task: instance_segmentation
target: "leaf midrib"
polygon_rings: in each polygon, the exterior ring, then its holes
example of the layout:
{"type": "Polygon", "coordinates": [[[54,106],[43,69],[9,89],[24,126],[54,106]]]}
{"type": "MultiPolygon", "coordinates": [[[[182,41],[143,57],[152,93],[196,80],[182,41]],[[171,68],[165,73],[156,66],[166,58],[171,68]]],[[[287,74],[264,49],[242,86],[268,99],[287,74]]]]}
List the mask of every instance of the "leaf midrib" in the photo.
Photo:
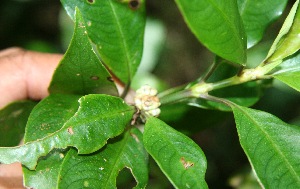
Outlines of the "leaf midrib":
{"type": "MultiPolygon", "coordinates": [[[[125,55],[126,59],[126,65],[128,73],[128,83],[130,83],[131,79],[131,72],[130,61],[130,57],[128,56],[129,52],[128,47],[125,41],[126,40],[121,40],[121,45],[122,43],[123,48],[119,49],[122,50],[125,55]]],[[[110,5],[113,15],[115,18],[116,23],[121,39],[126,39],[126,37],[123,32],[121,28],[120,20],[119,19],[115,9],[112,2],[110,1],[112,0],[107,0],[109,5],[110,5]]]]}
{"type": "MultiPolygon", "coordinates": [[[[287,157],[282,153],[278,147],[274,142],[270,142],[273,147],[273,149],[275,149],[280,156],[281,154],[281,156],[284,161],[288,166],[290,171],[296,180],[298,180],[298,183],[300,183],[300,177],[298,177],[296,172],[293,168],[293,167],[289,162],[287,157]]],[[[263,128],[259,127],[259,125],[249,114],[239,107],[238,106],[234,106],[244,113],[244,115],[248,117],[249,120],[253,122],[255,126],[257,126],[256,128],[262,132],[262,133],[266,135],[265,136],[268,141],[272,141],[270,137],[267,133],[263,128]]]]}
{"type": "MultiPolygon", "coordinates": [[[[176,145],[175,145],[168,140],[164,140],[164,144],[168,143],[167,144],[167,145],[172,146],[176,154],[180,154],[180,152],[181,151],[177,150],[176,145]]],[[[170,181],[172,184],[178,188],[180,188],[181,185],[178,186],[178,185],[174,183],[172,179],[170,179],[170,181]]],[[[159,138],[163,138],[163,139],[167,136],[162,135],[158,132],[156,132],[157,135],[161,135],[160,136],[159,138]]],[[[162,170],[165,175],[168,175],[169,179],[170,178],[170,174],[168,174],[163,168],[162,170]]],[[[177,132],[176,134],[175,132],[176,136],[178,136],[177,132]]],[[[157,163],[160,165],[161,165],[161,163],[157,163]]],[[[197,180],[197,178],[193,178],[196,180],[197,180]]],[[[173,138],[175,138],[174,136],[173,138]]],[[[156,141],[155,142],[156,144],[156,141]]]]}
{"type": "MultiPolygon", "coordinates": [[[[241,49],[244,49],[243,41],[239,39],[237,30],[236,29],[232,22],[230,22],[230,20],[224,12],[211,0],[209,0],[212,5],[223,15],[224,20],[228,23],[229,23],[230,28],[233,30],[235,35],[234,36],[237,40],[239,43],[241,49]]],[[[240,37],[242,37],[241,35],[240,37]]],[[[246,37],[245,35],[244,37],[246,37]]]]}

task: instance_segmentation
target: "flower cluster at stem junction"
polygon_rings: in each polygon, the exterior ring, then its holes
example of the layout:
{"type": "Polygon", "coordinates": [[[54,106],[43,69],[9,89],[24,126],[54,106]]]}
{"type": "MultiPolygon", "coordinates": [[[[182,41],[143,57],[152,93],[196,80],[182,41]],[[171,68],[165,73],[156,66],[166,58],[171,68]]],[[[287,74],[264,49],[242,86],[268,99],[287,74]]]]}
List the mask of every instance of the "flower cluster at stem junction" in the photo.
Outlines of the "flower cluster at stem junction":
{"type": "Polygon", "coordinates": [[[148,85],[144,85],[136,91],[135,102],[135,106],[140,110],[141,114],[141,118],[145,121],[144,119],[148,116],[152,116],[156,117],[159,116],[160,112],[161,112],[159,108],[159,107],[161,104],[158,97],[156,96],[157,94],[157,90],[153,88],[148,85]]]}

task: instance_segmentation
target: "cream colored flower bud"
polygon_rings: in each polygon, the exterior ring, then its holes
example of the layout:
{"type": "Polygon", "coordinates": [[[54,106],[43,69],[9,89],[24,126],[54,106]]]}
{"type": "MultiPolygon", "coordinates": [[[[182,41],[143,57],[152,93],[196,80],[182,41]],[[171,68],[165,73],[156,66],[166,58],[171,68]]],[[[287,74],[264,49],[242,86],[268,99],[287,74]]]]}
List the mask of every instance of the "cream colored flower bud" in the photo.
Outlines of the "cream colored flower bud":
{"type": "Polygon", "coordinates": [[[161,104],[158,97],[156,96],[157,94],[157,90],[153,88],[148,85],[145,85],[136,91],[135,102],[135,106],[140,110],[142,114],[150,116],[155,116],[155,117],[159,116],[160,112],[159,106],[161,105],[161,104]]]}

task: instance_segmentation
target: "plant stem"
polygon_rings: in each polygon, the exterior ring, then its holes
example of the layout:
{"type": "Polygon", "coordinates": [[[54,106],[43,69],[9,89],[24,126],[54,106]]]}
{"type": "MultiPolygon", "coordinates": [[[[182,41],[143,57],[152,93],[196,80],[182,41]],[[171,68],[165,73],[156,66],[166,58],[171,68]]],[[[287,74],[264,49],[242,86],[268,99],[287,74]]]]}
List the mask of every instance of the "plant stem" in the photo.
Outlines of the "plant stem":
{"type": "Polygon", "coordinates": [[[184,99],[192,97],[191,92],[191,90],[189,89],[185,89],[168,95],[166,95],[160,98],[160,103],[164,105],[167,104],[178,102],[184,100],[184,99]]]}
{"type": "Polygon", "coordinates": [[[258,69],[245,69],[240,72],[240,74],[214,83],[209,83],[201,82],[191,86],[190,87],[180,91],[176,88],[168,90],[169,91],[173,91],[166,94],[161,97],[161,104],[165,104],[177,102],[188,98],[204,98],[210,100],[216,100],[216,98],[212,98],[212,96],[209,96],[208,93],[209,92],[213,90],[219,89],[231,86],[236,85],[255,80],[260,79],[269,79],[269,77],[265,76],[261,69],[257,68],[258,69]]]}
{"type": "Polygon", "coordinates": [[[171,88],[158,94],[158,98],[164,98],[164,96],[167,96],[177,92],[180,91],[185,90],[183,89],[187,86],[185,85],[181,86],[179,86],[172,88],[171,88]]]}
{"type": "Polygon", "coordinates": [[[212,87],[212,90],[214,90],[227,87],[230,86],[240,84],[244,82],[241,82],[240,77],[236,76],[233,76],[233,77],[226,79],[213,83],[211,83],[212,87]]]}

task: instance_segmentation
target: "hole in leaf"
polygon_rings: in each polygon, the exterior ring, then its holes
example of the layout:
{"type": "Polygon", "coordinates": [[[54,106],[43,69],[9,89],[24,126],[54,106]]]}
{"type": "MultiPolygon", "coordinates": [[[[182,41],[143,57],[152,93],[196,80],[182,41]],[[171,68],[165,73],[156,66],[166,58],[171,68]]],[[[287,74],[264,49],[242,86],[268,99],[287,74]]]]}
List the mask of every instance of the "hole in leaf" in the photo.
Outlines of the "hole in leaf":
{"type": "Polygon", "coordinates": [[[130,169],[126,168],[125,168],[121,170],[118,175],[116,181],[117,179],[117,188],[127,189],[131,189],[135,187],[137,183],[136,182],[130,171],[130,169]]]}
{"type": "Polygon", "coordinates": [[[95,0],[87,0],[87,2],[91,4],[95,3],[95,0]]]}
{"type": "Polygon", "coordinates": [[[140,0],[133,0],[129,1],[129,7],[133,10],[135,10],[139,8],[140,4],[140,0]]]}

